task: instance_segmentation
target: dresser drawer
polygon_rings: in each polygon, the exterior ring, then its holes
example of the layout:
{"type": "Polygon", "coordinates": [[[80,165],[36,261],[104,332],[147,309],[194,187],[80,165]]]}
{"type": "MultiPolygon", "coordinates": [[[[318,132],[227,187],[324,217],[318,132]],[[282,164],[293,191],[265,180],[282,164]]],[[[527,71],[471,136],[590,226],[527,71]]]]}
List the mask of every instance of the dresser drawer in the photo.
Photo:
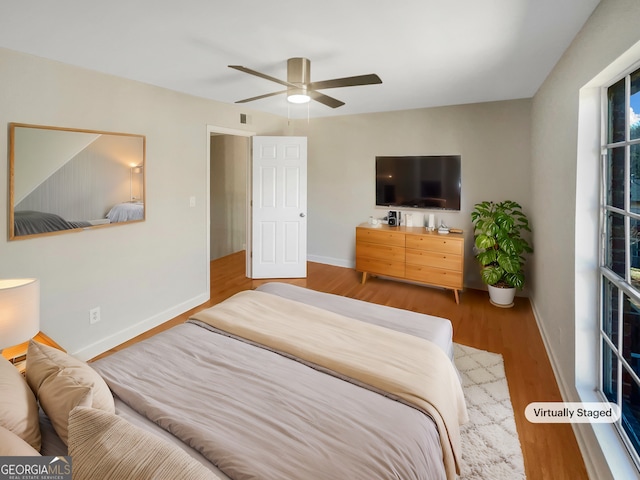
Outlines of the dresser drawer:
{"type": "Polygon", "coordinates": [[[432,285],[460,289],[462,289],[463,284],[462,277],[462,272],[423,266],[406,264],[405,278],[412,280],[430,284],[432,285]]]}
{"type": "Polygon", "coordinates": [[[356,243],[363,242],[397,246],[404,247],[405,245],[405,233],[400,232],[370,228],[356,228],[356,243]]]}
{"type": "Polygon", "coordinates": [[[406,234],[406,248],[432,251],[462,255],[463,251],[463,244],[462,239],[450,238],[446,235],[418,235],[406,234]]]}
{"type": "Polygon", "coordinates": [[[382,260],[392,261],[405,262],[405,250],[403,247],[388,245],[361,242],[356,245],[356,257],[365,257],[382,260]]]}
{"type": "Polygon", "coordinates": [[[420,266],[433,267],[456,271],[462,271],[463,266],[462,261],[462,256],[454,254],[440,253],[423,250],[417,250],[406,248],[406,263],[420,266]]]}
{"type": "Polygon", "coordinates": [[[405,266],[404,261],[397,262],[393,261],[388,261],[364,257],[356,256],[356,270],[362,272],[393,276],[394,277],[404,277],[405,271],[405,266]]]}

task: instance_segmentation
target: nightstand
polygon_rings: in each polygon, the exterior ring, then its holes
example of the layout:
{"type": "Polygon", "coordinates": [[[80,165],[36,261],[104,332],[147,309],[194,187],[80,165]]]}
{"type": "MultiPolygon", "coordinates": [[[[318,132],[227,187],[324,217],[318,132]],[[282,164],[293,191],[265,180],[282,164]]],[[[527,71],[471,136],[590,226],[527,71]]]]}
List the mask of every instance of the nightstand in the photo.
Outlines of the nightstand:
{"type": "MultiPolygon", "coordinates": [[[[23,375],[25,374],[26,360],[28,346],[29,342],[24,342],[24,343],[14,346],[6,348],[2,350],[2,356],[14,364],[23,375]]],[[[53,347],[61,351],[66,352],[64,349],[49,337],[40,331],[33,339],[35,341],[42,344],[53,347]]]]}

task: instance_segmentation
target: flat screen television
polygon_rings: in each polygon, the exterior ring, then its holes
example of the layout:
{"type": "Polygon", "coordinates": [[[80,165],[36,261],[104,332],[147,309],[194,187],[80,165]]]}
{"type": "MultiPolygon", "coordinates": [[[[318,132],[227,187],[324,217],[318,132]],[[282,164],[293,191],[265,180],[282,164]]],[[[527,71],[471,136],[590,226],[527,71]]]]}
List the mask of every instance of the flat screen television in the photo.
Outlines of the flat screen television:
{"type": "Polygon", "coordinates": [[[460,210],[461,196],[461,155],[432,155],[428,156],[376,156],[376,206],[412,208],[460,210]]]}

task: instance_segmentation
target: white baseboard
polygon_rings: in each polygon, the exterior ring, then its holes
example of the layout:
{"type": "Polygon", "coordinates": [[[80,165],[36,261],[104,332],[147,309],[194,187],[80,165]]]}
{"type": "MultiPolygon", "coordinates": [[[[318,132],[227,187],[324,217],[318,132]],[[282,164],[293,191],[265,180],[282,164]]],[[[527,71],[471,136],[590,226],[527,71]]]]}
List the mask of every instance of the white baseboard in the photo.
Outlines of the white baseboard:
{"type": "Polygon", "coordinates": [[[308,254],[307,259],[308,261],[346,268],[355,268],[355,262],[353,261],[322,256],[308,254]]]}
{"type": "Polygon", "coordinates": [[[558,363],[549,345],[548,337],[542,324],[536,306],[534,297],[529,297],[530,302],[535,320],[543,342],[548,359],[549,358],[554,374],[555,378],[560,390],[561,395],[564,401],[570,402],[579,400],[571,398],[567,395],[567,387],[557,366],[558,363]]]}
{"type": "Polygon", "coordinates": [[[75,357],[80,359],[86,361],[147,331],[161,324],[174,318],[191,309],[208,301],[209,297],[209,293],[203,293],[193,298],[159,313],[153,316],[98,341],[70,354],[75,357]]]}

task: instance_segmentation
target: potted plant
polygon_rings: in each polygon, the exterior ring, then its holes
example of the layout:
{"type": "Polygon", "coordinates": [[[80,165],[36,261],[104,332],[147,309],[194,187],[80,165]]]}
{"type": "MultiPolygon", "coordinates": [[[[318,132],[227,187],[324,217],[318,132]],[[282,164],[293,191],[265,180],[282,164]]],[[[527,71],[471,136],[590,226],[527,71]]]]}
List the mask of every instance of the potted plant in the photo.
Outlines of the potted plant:
{"type": "Polygon", "coordinates": [[[524,252],[531,253],[533,250],[526,239],[522,238],[522,231],[531,231],[526,215],[522,211],[522,207],[516,202],[507,200],[499,203],[485,201],[475,205],[471,216],[474,227],[475,257],[481,266],[481,276],[484,283],[488,285],[491,302],[496,306],[512,307],[516,289],[522,290],[525,282],[524,267],[525,260],[523,256],[524,252]]]}

